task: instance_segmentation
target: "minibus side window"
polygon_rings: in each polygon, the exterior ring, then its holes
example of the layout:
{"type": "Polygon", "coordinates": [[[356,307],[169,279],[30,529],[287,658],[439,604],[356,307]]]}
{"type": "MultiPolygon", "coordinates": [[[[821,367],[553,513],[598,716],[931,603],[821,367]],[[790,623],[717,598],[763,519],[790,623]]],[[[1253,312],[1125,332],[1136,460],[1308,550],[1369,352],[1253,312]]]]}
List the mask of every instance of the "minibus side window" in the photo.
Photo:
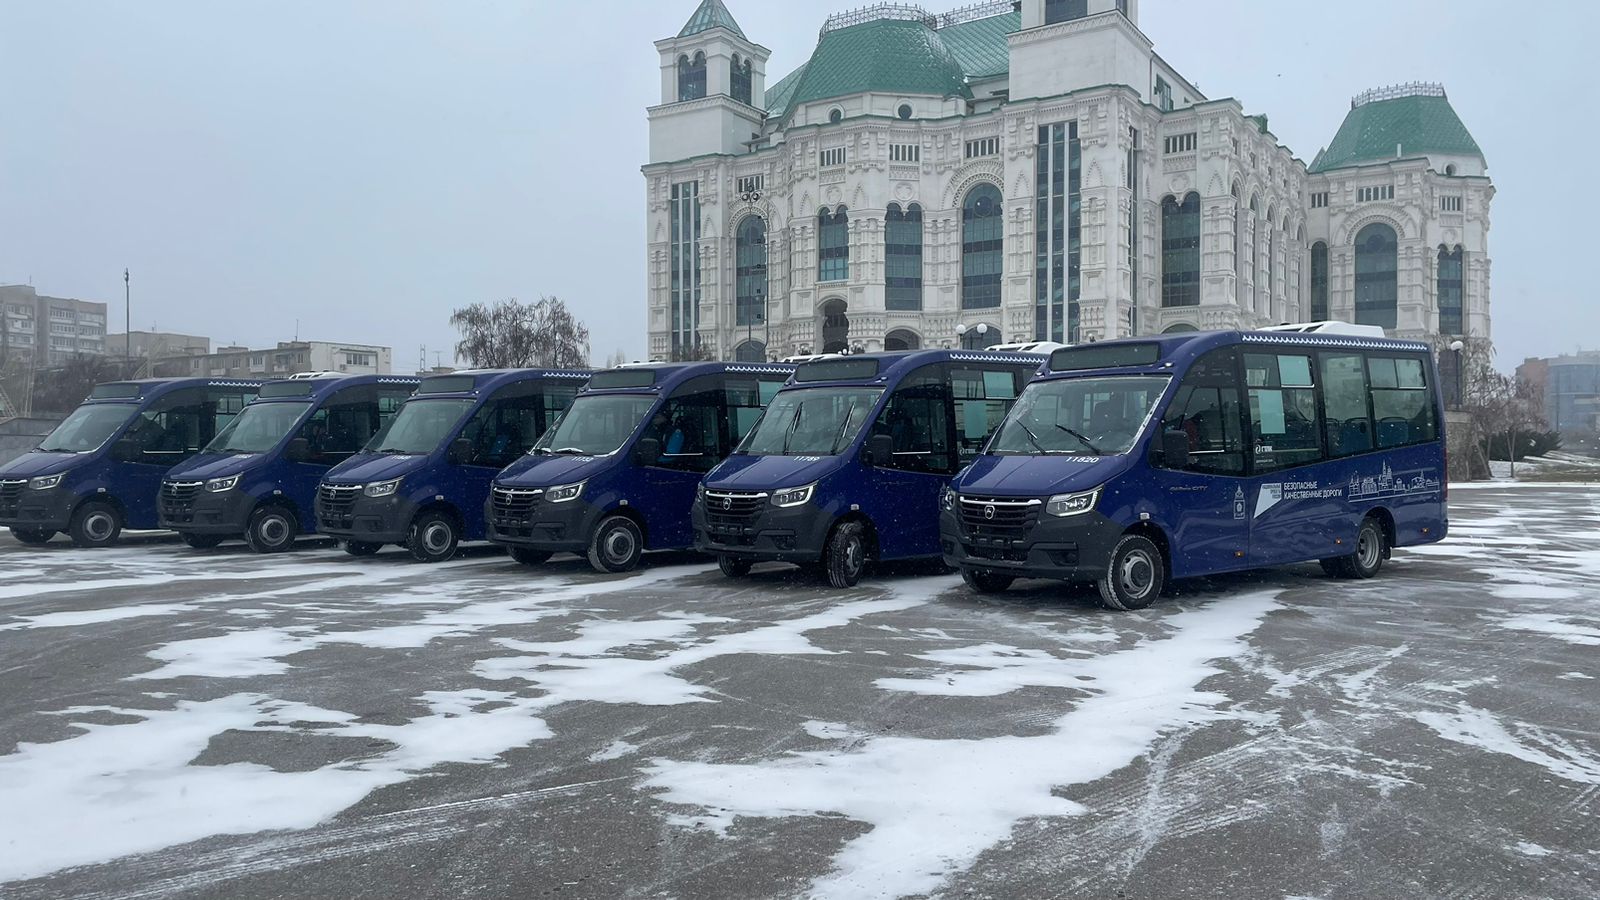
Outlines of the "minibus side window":
{"type": "Polygon", "coordinates": [[[216,434],[221,432],[255,395],[253,392],[249,393],[237,389],[224,391],[212,390],[211,397],[213,412],[209,435],[203,434],[204,440],[202,446],[209,443],[216,434]]]}
{"type": "Polygon", "coordinates": [[[1373,450],[1373,431],[1368,402],[1369,396],[1363,356],[1356,354],[1324,354],[1321,359],[1322,386],[1325,415],[1324,425],[1331,457],[1342,457],[1373,450]]]}
{"type": "Polygon", "coordinates": [[[948,390],[936,368],[914,374],[892,393],[883,411],[873,426],[873,435],[886,434],[893,438],[894,452],[889,467],[907,471],[941,474],[954,472],[950,447],[950,425],[948,417],[948,390]]]}
{"type": "Polygon", "coordinates": [[[175,391],[159,399],[143,411],[125,436],[137,442],[146,462],[171,465],[188,458],[210,441],[206,431],[215,431],[211,424],[214,420],[203,388],[175,391]]]}
{"type": "Polygon", "coordinates": [[[1298,354],[1263,354],[1245,353],[1244,360],[1252,433],[1252,460],[1255,472],[1270,472],[1320,461],[1323,456],[1317,426],[1316,398],[1312,377],[1312,361],[1309,356],[1298,354]]]}
{"type": "Polygon", "coordinates": [[[993,433],[999,426],[1017,397],[1016,376],[1011,369],[972,369],[952,368],[951,383],[954,399],[958,451],[962,465],[974,459],[993,433]]]}
{"type": "Polygon", "coordinates": [[[1368,357],[1367,361],[1372,397],[1376,442],[1379,449],[1429,442],[1437,439],[1436,411],[1432,392],[1426,381],[1426,369],[1421,358],[1368,357]]]}
{"type": "Polygon", "coordinates": [[[1234,356],[1230,347],[1207,354],[1196,362],[1185,376],[1165,414],[1162,424],[1163,432],[1179,431],[1187,434],[1191,460],[1185,471],[1241,476],[1244,471],[1244,447],[1241,424],[1239,395],[1232,367],[1234,356]]]}
{"type": "Polygon", "coordinates": [[[660,443],[660,455],[655,465],[666,468],[697,472],[708,472],[726,455],[722,445],[720,423],[724,389],[719,387],[672,397],[653,418],[644,436],[656,438],[660,443]]]}
{"type": "Polygon", "coordinates": [[[547,384],[540,387],[538,395],[542,400],[535,439],[551,427],[564,410],[572,404],[580,388],[579,384],[547,384]]]}
{"type": "Polygon", "coordinates": [[[769,379],[752,378],[746,379],[730,380],[726,386],[729,423],[732,430],[730,446],[737,446],[756,423],[766,406],[781,387],[783,382],[769,379]]]}
{"type": "Polygon", "coordinates": [[[556,414],[547,412],[543,394],[535,390],[517,391],[514,387],[497,394],[482,406],[461,432],[461,437],[471,442],[473,448],[466,464],[502,469],[527,452],[556,414]]]}

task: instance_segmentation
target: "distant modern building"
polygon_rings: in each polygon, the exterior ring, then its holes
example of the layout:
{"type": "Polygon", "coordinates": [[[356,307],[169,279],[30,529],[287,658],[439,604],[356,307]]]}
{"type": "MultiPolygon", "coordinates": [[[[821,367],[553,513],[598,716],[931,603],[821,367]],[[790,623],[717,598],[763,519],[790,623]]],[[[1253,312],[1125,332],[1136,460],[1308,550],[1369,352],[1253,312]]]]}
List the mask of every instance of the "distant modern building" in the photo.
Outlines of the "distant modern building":
{"type": "MultiPolygon", "coordinates": [[[[391,374],[392,348],[373,345],[312,341],[278,342],[276,348],[255,350],[238,346],[219,347],[215,352],[186,358],[192,374],[215,377],[230,376],[284,376],[301,372],[328,371],[355,374],[391,374]]],[[[180,357],[168,357],[166,361],[174,361],[180,357]]]]}
{"type": "Polygon", "coordinates": [[[1546,418],[1550,429],[1569,434],[1586,433],[1600,435],[1600,351],[1584,351],[1576,354],[1545,358],[1530,358],[1517,368],[1517,376],[1543,390],[1546,418]]]}
{"type": "Polygon", "coordinates": [[[39,295],[34,287],[26,285],[0,285],[0,340],[8,352],[31,358],[46,366],[61,365],[78,355],[99,355],[105,353],[107,305],[103,303],[39,295]]]}
{"type": "Polygon", "coordinates": [[[1494,192],[1484,156],[1438,84],[1407,84],[1356,96],[1333,140],[1306,165],[1235,99],[1210,99],[1158,55],[1138,25],[1139,0],[997,0],[938,14],[905,4],[880,4],[827,18],[810,57],[784,77],[768,81],[769,50],[746,35],[721,0],[703,0],[678,35],[659,41],[661,103],[648,109],[650,139],[646,181],[649,352],[658,357],[703,355],[754,360],[802,352],[986,344],[1039,339],[1078,342],[1165,331],[1242,327],[1331,318],[1384,326],[1392,335],[1447,343],[1490,337],[1488,216],[1494,192]]]}

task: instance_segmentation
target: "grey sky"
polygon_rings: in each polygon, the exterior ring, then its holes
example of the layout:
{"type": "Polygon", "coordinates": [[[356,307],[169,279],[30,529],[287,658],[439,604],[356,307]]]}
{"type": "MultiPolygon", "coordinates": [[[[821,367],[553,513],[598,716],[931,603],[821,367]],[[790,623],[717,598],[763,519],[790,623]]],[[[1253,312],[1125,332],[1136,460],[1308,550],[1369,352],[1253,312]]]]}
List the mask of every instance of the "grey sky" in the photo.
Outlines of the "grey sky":
{"type": "MultiPolygon", "coordinates": [[[[556,294],[574,305],[591,327],[596,361],[615,349],[644,353],[644,108],[660,101],[655,39],[675,34],[698,1],[604,3],[291,0],[287,2],[0,0],[0,284],[30,280],[43,293],[107,301],[120,332],[122,268],[133,269],[135,327],[183,331],[254,345],[301,337],[392,344],[397,368],[411,369],[423,344],[451,359],[450,308],[471,301],[556,294]]],[[[1456,3],[1142,0],[1141,25],[1163,55],[1212,97],[1238,97],[1248,113],[1267,112],[1274,134],[1305,161],[1334,135],[1352,95],[1368,87],[1411,80],[1440,81],[1486,154],[1497,189],[1492,232],[1494,337],[1504,369],[1529,356],[1600,346],[1600,306],[1584,276],[1590,205],[1584,163],[1597,142],[1586,54],[1600,27],[1595,3],[1456,3]]],[[[727,0],[747,35],[773,50],[768,80],[784,75],[807,57],[824,17],[861,0],[727,0]]]]}

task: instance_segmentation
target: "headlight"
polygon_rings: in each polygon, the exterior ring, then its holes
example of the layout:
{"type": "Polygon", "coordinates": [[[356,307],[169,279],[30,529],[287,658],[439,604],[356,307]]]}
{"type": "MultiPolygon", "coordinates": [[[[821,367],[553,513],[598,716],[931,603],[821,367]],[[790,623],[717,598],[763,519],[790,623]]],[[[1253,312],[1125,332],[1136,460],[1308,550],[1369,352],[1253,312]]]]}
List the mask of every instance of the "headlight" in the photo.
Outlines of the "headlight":
{"type": "Polygon", "coordinates": [[[702,482],[697,485],[696,491],[697,499],[704,501],[706,494],[706,489],[705,484],[702,482]]]}
{"type": "Polygon", "coordinates": [[[1098,499],[1100,488],[1094,490],[1080,493],[1057,495],[1050,498],[1045,507],[1046,512],[1051,515],[1059,517],[1071,516],[1086,513],[1093,510],[1098,499]]]}
{"type": "Polygon", "coordinates": [[[771,499],[772,505],[780,507],[792,507],[801,505],[810,501],[816,484],[812,484],[801,487],[783,490],[774,493],[771,499]]]}
{"type": "Polygon", "coordinates": [[[220,478],[212,479],[205,482],[204,487],[207,492],[224,492],[234,489],[238,484],[241,478],[242,473],[231,476],[220,478]]]}
{"type": "Polygon", "coordinates": [[[394,479],[386,481],[369,483],[363,488],[364,496],[376,498],[394,495],[403,479],[394,479]]]}
{"type": "Polygon", "coordinates": [[[957,498],[955,491],[947,485],[942,492],[941,497],[941,506],[946,511],[952,511],[956,508],[957,498]]]}
{"type": "Polygon", "coordinates": [[[558,486],[547,489],[544,495],[545,500],[552,503],[567,502],[577,499],[587,482],[580,482],[573,484],[558,486]]]}
{"type": "Polygon", "coordinates": [[[29,482],[29,487],[34,490],[44,490],[57,487],[64,480],[65,473],[60,473],[55,475],[32,478],[29,482]]]}

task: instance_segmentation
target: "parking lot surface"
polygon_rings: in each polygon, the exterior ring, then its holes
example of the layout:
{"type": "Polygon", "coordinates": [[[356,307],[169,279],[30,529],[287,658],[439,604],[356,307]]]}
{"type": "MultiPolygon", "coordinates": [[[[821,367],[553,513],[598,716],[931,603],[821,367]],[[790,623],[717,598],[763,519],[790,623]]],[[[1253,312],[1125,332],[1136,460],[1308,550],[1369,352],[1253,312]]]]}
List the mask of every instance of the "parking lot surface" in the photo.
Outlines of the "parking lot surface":
{"type": "Polygon", "coordinates": [[[599,576],[573,556],[528,569],[485,547],[438,566],[419,566],[398,550],[359,560],[314,540],[289,555],[255,556],[234,545],[200,553],[164,535],[133,536],[115,550],[32,549],[0,536],[0,889],[1,897],[1123,897],[1596,897],[1600,882],[1600,489],[1579,485],[1456,488],[1448,542],[1399,552],[1374,582],[1330,581],[1315,564],[1181,584],[1179,595],[1138,614],[1100,610],[1091,590],[1027,581],[1000,597],[975,597],[955,577],[892,569],[843,592],[780,565],[729,581],[702,557],[668,556],[629,576],[599,576]]]}

